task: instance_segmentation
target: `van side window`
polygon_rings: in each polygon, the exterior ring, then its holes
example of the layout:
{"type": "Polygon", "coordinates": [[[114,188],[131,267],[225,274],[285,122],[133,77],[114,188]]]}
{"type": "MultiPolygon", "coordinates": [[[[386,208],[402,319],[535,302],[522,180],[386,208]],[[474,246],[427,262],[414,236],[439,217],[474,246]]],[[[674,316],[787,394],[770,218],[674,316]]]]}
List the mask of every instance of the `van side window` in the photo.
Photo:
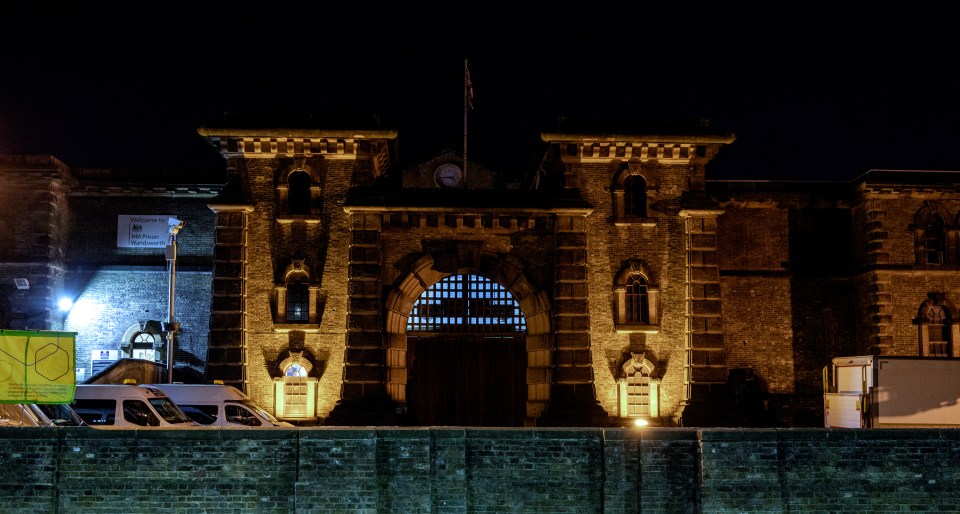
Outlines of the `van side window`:
{"type": "Polygon", "coordinates": [[[210,425],[216,422],[218,409],[216,405],[182,405],[178,405],[181,409],[191,420],[204,425],[210,425]]]}
{"type": "Polygon", "coordinates": [[[73,405],[74,409],[81,418],[85,422],[89,425],[115,425],[116,400],[89,400],[77,399],[73,405]]]}
{"type": "Polygon", "coordinates": [[[225,409],[226,420],[231,423],[249,426],[260,426],[261,422],[253,413],[238,405],[225,405],[224,411],[225,409]]]}
{"type": "Polygon", "coordinates": [[[153,414],[148,406],[143,402],[139,400],[123,400],[123,415],[125,420],[131,423],[141,426],[159,426],[161,421],[153,414]]]}

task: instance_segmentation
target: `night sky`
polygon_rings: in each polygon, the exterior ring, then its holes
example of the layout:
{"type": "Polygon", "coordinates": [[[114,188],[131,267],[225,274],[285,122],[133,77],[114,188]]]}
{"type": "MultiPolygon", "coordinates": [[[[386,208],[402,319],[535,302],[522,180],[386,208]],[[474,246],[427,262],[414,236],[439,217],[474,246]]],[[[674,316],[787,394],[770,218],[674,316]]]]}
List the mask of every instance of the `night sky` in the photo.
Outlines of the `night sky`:
{"type": "Polygon", "coordinates": [[[347,7],[320,2],[297,4],[262,2],[10,2],[0,3],[0,153],[52,154],[74,167],[201,169],[219,166],[220,160],[194,130],[238,118],[284,120],[322,128],[347,124],[398,129],[400,156],[405,164],[427,159],[446,149],[462,152],[463,103],[462,60],[469,59],[476,105],[469,115],[470,161],[502,173],[519,173],[536,165],[542,153],[538,136],[562,117],[625,121],[640,128],[707,119],[716,131],[737,133],[737,140],[708,167],[708,178],[807,179],[848,180],[872,168],[960,170],[955,148],[960,117],[960,40],[948,2],[925,2],[919,7],[903,2],[765,2],[737,8],[723,3],[640,2],[575,4],[510,2],[478,2],[455,7],[403,2],[353,2],[347,7]]]}

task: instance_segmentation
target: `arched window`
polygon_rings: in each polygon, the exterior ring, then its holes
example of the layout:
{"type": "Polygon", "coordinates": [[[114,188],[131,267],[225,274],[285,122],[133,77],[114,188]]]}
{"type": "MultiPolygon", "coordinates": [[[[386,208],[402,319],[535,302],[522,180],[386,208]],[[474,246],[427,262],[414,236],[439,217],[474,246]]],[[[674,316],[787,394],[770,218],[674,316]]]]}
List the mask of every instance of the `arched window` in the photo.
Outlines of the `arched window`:
{"type": "Polygon", "coordinates": [[[306,171],[299,169],[292,172],[288,179],[287,213],[290,215],[307,215],[311,214],[312,193],[311,192],[311,177],[306,171]]]}
{"type": "Polygon", "coordinates": [[[649,324],[650,319],[649,314],[649,298],[646,278],[641,273],[633,273],[628,277],[625,287],[626,312],[627,322],[632,323],[649,324]]]}
{"type": "Polygon", "coordinates": [[[655,192],[655,185],[651,174],[651,170],[643,168],[638,161],[628,161],[620,164],[612,183],[611,188],[613,203],[613,223],[627,225],[631,224],[652,225],[657,222],[650,214],[651,201],[655,192]]]}
{"type": "Polygon", "coordinates": [[[302,351],[289,351],[287,358],[280,362],[278,366],[282,374],[280,378],[275,379],[275,403],[276,409],[275,416],[281,419],[296,420],[306,420],[315,418],[317,378],[308,376],[314,365],[304,356],[302,351]]]}
{"type": "Polygon", "coordinates": [[[157,360],[157,351],[155,350],[156,336],[153,334],[145,332],[138,332],[133,338],[131,342],[131,357],[135,359],[141,359],[155,361],[157,360]]]}
{"type": "Polygon", "coordinates": [[[923,263],[928,264],[941,264],[945,263],[944,259],[945,253],[945,232],[943,219],[938,215],[929,217],[928,223],[923,229],[921,241],[923,249],[923,263]]]}
{"type": "Polygon", "coordinates": [[[166,342],[166,335],[163,331],[161,323],[155,320],[144,320],[129,326],[123,335],[120,345],[120,356],[158,362],[166,360],[166,355],[163,349],[166,342]]]}
{"type": "Polygon", "coordinates": [[[645,354],[631,352],[631,357],[621,367],[621,375],[618,379],[620,400],[620,417],[649,418],[659,416],[659,404],[658,399],[659,381],[652,378],[654,367],[653,363],[645,358],[645,354]]]}
{"type": "Polygon", "coordinates": [[[286,268],[284,275],[284,283],[276,285],[277,313],[276,323],[309,323],[317,321],[317,288],[311,284],[311,275],[310,268],[305,263],[305,259],[300,257],[292,258],[290,263],[286,268]]]}
{"type": "Polygon", "coordinates": [[[635,260],[627,262],[617,275],[614,282],[614,320],[617,331],[636,332],[657,332],[659,323],[658,306],[659,290],[651,285],[650,277],[651,273],[642,261],[635,260]]]}
{"type": "Polygon", "coordinates": [[[284,377],[304,377],[308,376],[308,368],[300,362],[292,363],[283,371],[284,377]]]}
{"type": "Polygon", "coordinates": [[[948,246],[948,233],[952,228],[947,221],[951,216],[944,208],[936,202],[928,202],[914,215],[914,222],[912,226],[914,231],[916,254],[916,263],[923,265],[938,265],[955,264],[957,260],[955,253],[956,249],[951,250],[948,246]]]}
{"type": "Polygon", "coordinates": [[[639,218],[647,218],[647,187],[646,180],[640,175],[631,175],[624,180],[624,214],[627,216],[633,216],[639,218]]]}
{"type": "Polygon", "coordinates": [[[956,328],[954,324],[954,305],[946,299],[944,293],[929,293],[929,299],[922,304],[918,312],[917,321],[919,328],[919,355],[926,357],[954,357],[954,333],[956,328]]]}

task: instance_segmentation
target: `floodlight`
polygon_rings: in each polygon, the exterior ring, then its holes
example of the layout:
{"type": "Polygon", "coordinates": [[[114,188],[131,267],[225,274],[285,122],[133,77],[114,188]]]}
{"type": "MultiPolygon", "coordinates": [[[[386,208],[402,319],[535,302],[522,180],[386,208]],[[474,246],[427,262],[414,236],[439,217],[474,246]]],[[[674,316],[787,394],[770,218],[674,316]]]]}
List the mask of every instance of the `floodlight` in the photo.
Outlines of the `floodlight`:
{"type": "Polygon", "coordinates": [[[58,307],[60,311],[65,312],[70,311],[73,306],[73,302],[70,298],[62,297],[58,302],[58,307]]]}
{"type": "Polygon", "coordinates": [[[175,237],[184,226],[184,222],[175,218],[171,217],[169,219],[168,217],[169,233],[175,237]]]}

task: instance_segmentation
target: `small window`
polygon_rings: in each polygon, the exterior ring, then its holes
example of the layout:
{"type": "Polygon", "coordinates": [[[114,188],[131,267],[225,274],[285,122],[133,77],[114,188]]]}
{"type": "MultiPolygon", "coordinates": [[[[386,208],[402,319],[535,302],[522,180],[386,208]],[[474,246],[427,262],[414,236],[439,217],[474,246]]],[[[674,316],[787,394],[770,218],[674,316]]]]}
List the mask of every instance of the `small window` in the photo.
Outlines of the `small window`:
{"type": "Polygon", "coordinates": [[[624,215],[642,218],[647,218],[647,189],[646,180],[640,175],[631,175],[624,180],[624,215]]]}
{"type": "Polygon", "coordinates": [[[625,294],[627,321],[629,323],[649,324],[650,319],[649,314],[649,300],[646,280],[640,273],[635,273],[630,275],[627,281],[625,294]]]}
{"type": "Polygon", "coordinates": [[[925,318],[925,324],[926,340],[920,343],[926,347],[926,354],[923,356],[936,357],[951,357],[951,322],[950,317],[946,310],[941,305],[931,305],[926,309],[925,318]]]}
{"type": "Polygon", "coordinates": [[[139,332],[133,337],[131,348],[131,357],[135,359],[140,359],[156,361],[159,353],[155,350],[156,336],[153,334],[145,332],[139,332]]]}
{"type": "Polygon", "coordinates": [[[284,377],[304,377],[308,376],[308,371],[306,367],[300,363],[291,363],[284,371],[284,377]]]}
{"type": "Polygon", "coordinates": [[[659,290],[651,286],[649,269],[640,260],[628,262],[618,273],[614,285],[614,306],[615,324],[618,331],[654,333],[658,331],[659,320],[658,309],[659,290]]]}
{"type": "Polygon", "coordinates": [[[309,174],[303,170],[296,170],[290,174],[288,181],[288,195],[287,212],[291,215],[307,215],[311,214],[311,179],[309,174]]]}
{"type": "Polygon", "coordinates": [[[286,295],[286,316],[285,318],[287,322],[305,322],[309,321],[309,312],[310,304],[309,300],[310,294],[309,284],[302,282],[296,282],[287,284],[286,295]]]}
{"type": "Polygon", "coordinates": [[[644,169],[639,162],[631,161],[621,164],[613,180],[611,188],[613,206],[612,204],[613,223],[618,224],[631,224],[652,225],[656,223],[650,213],[651,202],[654,198],[655,186],[650,175],[650,170],[644,169]]]}
{"type": "Polygon", "coordinates": [[[658,401],[656,400],[658,388],[656,382],[652,377],[654,366],[650,360],[646,359],[644,353],[631,353],[631,357],[621,366],[621,375],[618,381],[620,388],[620,413],[621,417],[641,418],[659,417],[658,401]]]}
{"type": "Polygon", "coordinates": [[[939,216],[932,216],[928,223],[924,228],[921,240],[923,257],[925,264],[945,264],[945,232],[943,219],[939,216]]]}
{"type": "Polygon", "coordinates": [[[915,213],[913,226],[916,263],[922,265],[953,265],[957,263],[956,246],[948,244],[951,239],[949,235],[957,229],[947,221],[953,219],[952,215],[939,202],[925,202],[924,206],[915,213]]]}

